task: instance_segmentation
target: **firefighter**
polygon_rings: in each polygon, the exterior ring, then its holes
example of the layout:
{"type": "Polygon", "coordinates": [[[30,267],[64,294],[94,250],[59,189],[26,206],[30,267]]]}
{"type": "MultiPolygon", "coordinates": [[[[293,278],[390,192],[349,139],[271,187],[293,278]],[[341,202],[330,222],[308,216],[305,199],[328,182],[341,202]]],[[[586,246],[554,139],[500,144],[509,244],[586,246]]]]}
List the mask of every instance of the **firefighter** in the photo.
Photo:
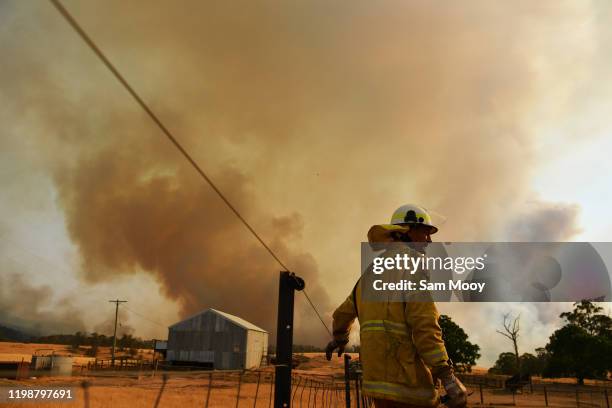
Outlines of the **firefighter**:
{"type": "MultiPolygon", "coordinates": [[[[350,328],[357,317],[360,323],[360,358],[363,370],[363,394],[373,399],[376,408],[436,407],[441,403],[436,386],[438,379],[446,391],[445,404],[451,408],[463,408],[467,402],[466,388],[453,374],[452,364],[447,354],[438,320],[439,314],[429,293],[421,294],[426,300],[397,302],[383,301],[361,301],[362,282],[360,278],[349,296],[333,313],[333,340],[326,346],[326,356],[329,361],[335,350],[341,356],[348,341],[350,328]]],[[[430,214],[422,207],[414,205],[404,205],[395,211],[389,224],[373,226],[367,234],[372,249],[380,249],[381,244],[392,242],[407,242],[410,249],[422,254],[437,229],[432,223],[430,214]]]]}

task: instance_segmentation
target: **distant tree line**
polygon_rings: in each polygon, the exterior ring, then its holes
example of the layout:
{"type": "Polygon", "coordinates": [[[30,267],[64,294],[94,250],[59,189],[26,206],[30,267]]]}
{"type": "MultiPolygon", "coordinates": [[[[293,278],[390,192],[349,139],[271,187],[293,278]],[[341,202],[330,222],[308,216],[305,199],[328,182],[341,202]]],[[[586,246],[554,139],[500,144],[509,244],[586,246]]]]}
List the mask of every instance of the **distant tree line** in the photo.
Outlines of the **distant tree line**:
{"type": "MultiPolygon", "coordinates": [[[[29,342],[38,343],[57,344],[70,345],[74,351],[78,350],[81,346],[88,346],[87,355],[96,356],[98,352],[98,348],[104,346],[108,347],[112,346],[113,341],[113,337],[100,334],[94,332],[89,334],[81,332],[77,332],[74,334],[57,334],[32,338],[29,342]]],[[[135,337],[129,334],[124,334],[117,338],[116,344],[119,351],[130,350],[131,354],[135,354],[134,350],[141,348],[153,348],[153,340],[142,340],[141,338],[135,337]]]]}
{"type": "Polygon", "coordinates": [[[320,347],[309,345],[304,345],[294,344],[292,350],[296,353],[318,352],[320,352],[324,351],[324,349],[320,347]]]}
{"type": "Polygon", "coordinates": [[[29,341],[32,336],[31,335],[20,330],[2,325],[0,325],[0,342],[11,342],[15,341],[20,342],[24,342],[29,341]]]}
{"type": "Polygon", "coordinates": [[[522,354],[517,361],[516,354],[508,352],[501,353],[494,366],[488,371],[497,374],[523,374],[540,375],[544,377],[576,377],[578,384],[583,384],[585,378],[598,379],[606,379],[612,370],[612,318],[602,313],[603,309],[592,302],[584,300],[574,304],[574,309],[570,312],[565,312],[560,315],[567,323],[551,335],[548,343],[545,347],[536,349],[537,356],[527,353],[522,354]]]}
{"type": "MultiPolygon", "coordinates": [[[[292,348],[293,353],[298,353],[319,352],[323,352],[324,348],[316,346],[310,345],[308,345],[294,344],[292,348]]],[[[271,344],[268,347],[268,354],[274,354],[276,353],[276,349],[275,345],[271,344]]]]}

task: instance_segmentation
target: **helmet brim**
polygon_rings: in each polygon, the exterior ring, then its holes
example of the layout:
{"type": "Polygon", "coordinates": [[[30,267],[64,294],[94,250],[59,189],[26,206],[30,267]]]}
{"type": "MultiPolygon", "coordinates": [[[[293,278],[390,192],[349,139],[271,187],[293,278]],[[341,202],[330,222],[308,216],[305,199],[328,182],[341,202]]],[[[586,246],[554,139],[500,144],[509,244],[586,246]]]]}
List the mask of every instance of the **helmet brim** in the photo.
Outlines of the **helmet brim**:
{"type": "Polygon", "coordinates": [[[430,235],[432,235],[438,232],[438,228],[430,224],[426,223],[400,223],[396,224],[388,224],[395,227],[402,226],[407,226],[409,227],[415,225],[424,226],[429,227],[430,231],[429,230],[430,235]]]}

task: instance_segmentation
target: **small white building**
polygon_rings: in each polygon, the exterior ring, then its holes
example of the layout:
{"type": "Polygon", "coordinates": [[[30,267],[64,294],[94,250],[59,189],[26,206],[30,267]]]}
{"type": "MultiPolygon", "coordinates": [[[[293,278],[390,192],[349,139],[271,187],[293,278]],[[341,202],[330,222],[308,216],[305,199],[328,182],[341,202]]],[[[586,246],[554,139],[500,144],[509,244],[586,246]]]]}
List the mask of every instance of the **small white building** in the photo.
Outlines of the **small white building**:
{"type": "Polygon", "coordinates": [[[166,359],[176,365],[195,365],[219,370],[240,369],[250,369],[259,367],[263,359],[267,358],[268,338],[268,332],[239,317],[210,308],[169,327],[166,359]]]}

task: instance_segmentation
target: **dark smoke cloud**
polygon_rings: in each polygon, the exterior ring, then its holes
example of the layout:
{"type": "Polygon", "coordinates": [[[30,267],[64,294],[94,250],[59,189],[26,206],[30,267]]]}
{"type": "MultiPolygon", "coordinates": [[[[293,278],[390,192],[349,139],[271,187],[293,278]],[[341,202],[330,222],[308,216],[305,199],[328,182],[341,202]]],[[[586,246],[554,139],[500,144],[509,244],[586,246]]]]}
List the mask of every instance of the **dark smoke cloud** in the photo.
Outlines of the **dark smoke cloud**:
{"type": "Polygon", "coordinates": [[[508,227],[508,241],[541,242],[561,242],[571,240],[572,237],[581,232],[578,222],[578,218],[580,211],[579,206],[573,204],[538,202],[532,202],[524,211],[519,213],[514,220],[508,227]]]}
{"type": "MultiPolygon", "coordinates": [[[[93,282],[103,280],[115,274],[129,273],[141,269],[151,272],[161,281],[166,295],[180,302],[184,315],[194,313],[208,306],[235,313],[272,331],[275,319],[275,301],[279,267],[261,247],[210,188],[186,166],[173,164],[153,149],[144,150],[140,146],[118,152],[114,149],[97,150],[84,161],[76,163],[74,168],[56,172],[56,183],[63,205],[66,210],[70,235],[78,243],[83,262],[84,277],[93,282]]],[[[309,282],[309,289],[324,310],[328,310],[327,298],[317,285],[317,265],[311,255],[289,251],[284,242],[300,232],[301,222],[299,215],[275,217],[265,212],[249,190],[249,179],[235,169],[229,167],[214,174],[214,179],[222,186],[236,207],[242,209],[247,219],[259,220],[259,229],[264,237],[272,237],[270,244],[280,256],[309,282]]]]}
{"type": "Polygon", "coordinates": [[[53,288],[46,286],[33,286],[23,279],[18,269],[6,264],[0,277],[0,324],[5,324],[23,330],[28,334],[39,335],[54,333],[72,333],[79,330],[84,330],[85,324],[80,318],[80,314],[69,299],[65,298],[58,301],[53,301],[53,288]],[[13,269],[12,273],[9,269],[13,269]]]}
{"type": "MultiPolygon", "coordinates": [[[[327,317],[333,308],[324,289],[333,284],[337,301],[348,293],[358,272],[358,245],[371,223],[386,222],[392,210],[409,201],[436,208],[449,219],[439,234],[444,240],[488,240],[501,222],[500,212],[512,213],[530,192],[528,183],[534,156],[531,111],[543,93],[535,63],[554,67],[583,54],[567,28],[586,13],[570,3],[508,3],[474,2],[453,7],[446,2],[352,2],[350,6],[327,2],[287,3],[184,2],[180,5],[115,2],[66,4],[204,167],[224,192],[293,270],[305,277],[312,297],[327,317]]],[[[28,124],[14,132],[35,138],[41,159],[52,176],[71,239],[77,244],[83,260],[82,277],[91,283],[143,269],[161,281],[166,295],[180,302],[184,316],[209,306],[242,316],[270,330],[274,327],[277,272],[279,267],[167,142],[49,6],[12,4],[16,10],[6,19],[13,38],[2,43],[3,55],[12,55],[3,66],[4,119],[19,118],[28,124]],[[35,19],[25,35],[20,26],[24,18],[35,19]]],[[[310,312],[302,306],[298,311],[300,342],[320,342],[325,336],[310,312]]],[[[557,79],[571,91],[574,82],[554,70],[546,78],[557,79]]]]}
{"type": "MultiPolygon", "coordinates": [[[[136,330],[128,322],[129,318],[128,314],[125,310],[120,308],[118,313],[117,324],[117,338],[118,338],[124,335],[137,335],[136,330]]],[[[114,319],[114,313],[113,316],[108,318],[100,323],[96,324],[93,328],[93,332],[110,336],[112,336],[114,329],[115,320],[114,319]]]]}
{"type": "MultiPolygon", "coordinates": [[[[73,104],[48,105],[48,100],[62,92],[52,71],[32,62],[29,78],[48,87],[45,93],[31,93],[22,85],[7,88],[15,96],[11,104],[16,107],[32,104],[43,108],[34,112],[37,125],[53,132],[53,139],[40,139],[50,150],[41,155],[53,174],[60,204],[65,209],[68,232],[77,245],[83,260],[82,277],[89,282],[101,282],[119,274],[129,274],[141,268],[159,278],[166,295],[180,303],[184,316],[209,306],[239,315],[271,331],[275,325],[278,266],[213,192],[175,152],[172,148],[145,119],[136,122],[138,133],[134,138],[132,110],[127,113],[104,109],[107,115],[100,119],[95,111],[83,111],[73,104]]],[[[327,296],[317,283],[317,266],[311,254],[290,250],[285,244],[286,239],[299,238],[303,223],[297,213],[278,216],[267,213],[250,189],[250,179],[233,165],[222,163],[212,175],[228,197],[247,218],[259,224],[257,229],[285,262],[307,280],[310,294],[324,312],[330,311],[327,296]]],[[[303,341],[314,342],[321,335],[311,336],[313,319],[311,314],[302,319],[303,341]]],[[[23,61],[11,61],[12,76],[19,78],[23,61]]],[[[108,331],[108,323],[94,328],[108,331]]]]}

